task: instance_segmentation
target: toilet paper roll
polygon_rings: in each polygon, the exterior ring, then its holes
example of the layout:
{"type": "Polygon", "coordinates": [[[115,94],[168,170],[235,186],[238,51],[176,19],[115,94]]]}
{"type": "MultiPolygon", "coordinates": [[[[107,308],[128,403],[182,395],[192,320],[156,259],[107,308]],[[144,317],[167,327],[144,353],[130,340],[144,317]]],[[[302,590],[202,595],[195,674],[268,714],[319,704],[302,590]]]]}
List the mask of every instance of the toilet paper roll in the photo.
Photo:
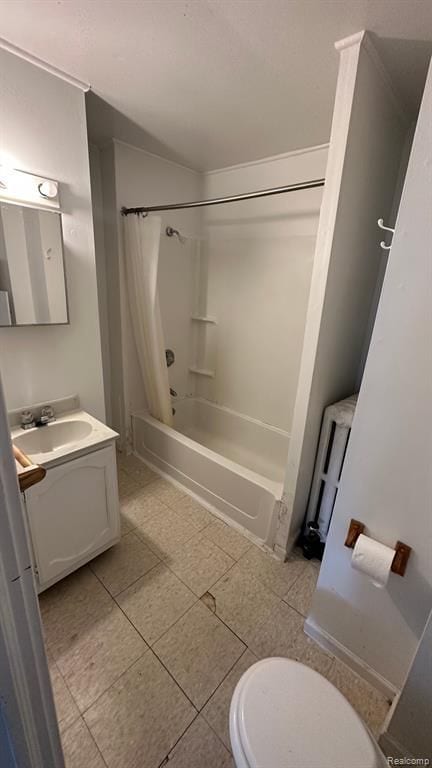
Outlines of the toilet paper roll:
{"type": "Polygon", "coordinates": [[[384,545],[362,534],[360,534],[354,547],[352,559],[352,567],[357,570],[363,573],[372,579],[372,583],[377,587],[382,588],[386,585],[395,553],[394,549],[384,545]]]}

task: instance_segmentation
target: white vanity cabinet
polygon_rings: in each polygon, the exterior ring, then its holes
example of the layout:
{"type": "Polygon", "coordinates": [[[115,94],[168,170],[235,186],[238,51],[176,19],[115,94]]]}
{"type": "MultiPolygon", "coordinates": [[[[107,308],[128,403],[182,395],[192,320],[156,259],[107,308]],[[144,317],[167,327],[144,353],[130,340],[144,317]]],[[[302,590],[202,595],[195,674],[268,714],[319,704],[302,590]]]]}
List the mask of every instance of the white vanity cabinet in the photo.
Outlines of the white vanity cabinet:
{"type": "Polygon", "coordinates": [[[38,591],[41,591],[76,569],[119,540],[120,536],[120,525],[115,446],[114,441],[104,447],[48,468],[44,480],[23,493],[33,552],[38,591]]]}

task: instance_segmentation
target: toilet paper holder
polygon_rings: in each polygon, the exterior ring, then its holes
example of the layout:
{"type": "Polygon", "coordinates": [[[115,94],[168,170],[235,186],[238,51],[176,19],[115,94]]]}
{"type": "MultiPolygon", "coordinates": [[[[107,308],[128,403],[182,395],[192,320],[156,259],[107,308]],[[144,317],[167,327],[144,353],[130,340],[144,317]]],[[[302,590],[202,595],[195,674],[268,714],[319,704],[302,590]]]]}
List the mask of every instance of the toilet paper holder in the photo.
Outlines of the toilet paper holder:
{"type": "MultiPolygon", "coordinates": [[[[395,547],[394,546],[395,552],[391,567],[391,571],[401,576],[404,576],[406,568],[411,551],[411,547],[397,540],[395,547]]],[[[361,522],[355,519],[351,519],[347,535],[345,542],[345,546],[353,549],[358,538],[365,530],[365,525],[361,522]]]]}

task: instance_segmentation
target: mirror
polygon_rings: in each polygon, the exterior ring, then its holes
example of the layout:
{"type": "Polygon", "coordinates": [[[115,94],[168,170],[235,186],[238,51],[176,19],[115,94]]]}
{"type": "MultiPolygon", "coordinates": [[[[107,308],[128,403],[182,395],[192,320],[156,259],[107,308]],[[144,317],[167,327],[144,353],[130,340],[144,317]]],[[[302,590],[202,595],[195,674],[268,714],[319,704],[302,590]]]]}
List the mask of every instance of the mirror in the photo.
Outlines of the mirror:
{"type": "Polygon", "coordinates": [[[64,265],[61,214],[17,205],[0,203],[0,326],[10,326],[64,324],[68,323],[68,313],[64,265]]]}

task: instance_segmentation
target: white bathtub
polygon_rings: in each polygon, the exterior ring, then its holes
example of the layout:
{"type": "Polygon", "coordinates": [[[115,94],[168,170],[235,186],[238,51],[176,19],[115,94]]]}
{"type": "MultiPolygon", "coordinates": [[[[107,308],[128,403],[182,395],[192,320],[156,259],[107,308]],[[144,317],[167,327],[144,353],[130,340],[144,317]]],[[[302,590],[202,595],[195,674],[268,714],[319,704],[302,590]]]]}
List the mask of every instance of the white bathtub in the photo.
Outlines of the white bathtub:
{"type": "Polygon", "coordinates": [[[132,418],[134,450],[141,457],[160,471],[184,486],[200,499],[203,503],[229,522],[244,529],[254,538],[267,545],[272,545],[278,502],[281,497],[284,472],[288,452],[289,436],[286,432],[198,398],[187,398],[176,403],[175,428],[166,427],[146,413],[135,413],[132,418]]]}

